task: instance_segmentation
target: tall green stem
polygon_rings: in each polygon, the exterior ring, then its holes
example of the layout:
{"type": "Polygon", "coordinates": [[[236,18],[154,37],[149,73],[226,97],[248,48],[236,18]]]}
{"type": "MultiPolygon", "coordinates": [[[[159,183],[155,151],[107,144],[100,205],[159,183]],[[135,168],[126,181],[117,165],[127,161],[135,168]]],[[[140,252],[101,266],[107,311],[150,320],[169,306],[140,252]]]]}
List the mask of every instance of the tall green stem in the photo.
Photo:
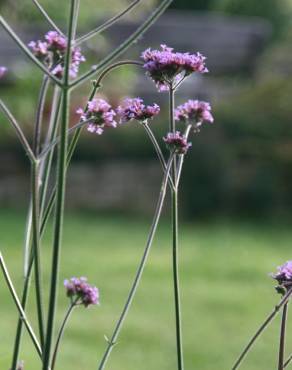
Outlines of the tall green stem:
{"type": "MultiPolygon", "coordinates": [[[[174,189],[171,193],[172,222],[172,253],[173,273],[174,295],[175,315],[176,337],[177,356],[178,370],[184,370],[183,352],[182,339],[181,318],[180,297],[179,273],[178,250],[178,190],[174,189]]],[[[171,85],[169,88],[169,95],[170,123],[169,127],[171,132],[175,132],[176,130],[174,116],[174,108],[175,90],[171,85]]],[[[177,153],[175,155],[172,167],[172,179],[174,184],[178,183],[177,182],[177,153]]]]}
{"type": "Polygon", "coordinates": [[[105,352],[99,365],[98,370],[103,370],[106,364],[114,345],[115,345],[117,340],[124,321],[126,317],[129,310],[137,289],[143,273],[151,247],[157,228],[163,207],[165,197],[168,183],[168,178],[173,160],[173,155],[172,153],[168,161],[167,166],[162,183],[161,189],[154,216],[146,244],[143,255],[137,270],[133,283],[119,319],[115,327],[112,335],[105,352]]]}
{"type": "Polygon", "coordinates": [[[32,164],[32,224],[33,242],[35,277],[36,300],[40,339],[41,346],[43,349],[44,341],[44,328],[43,305],[42,292],[41,269],[40,246],[40,236],[39,215],[40,211],[39,192],[39,162],[37,162],[32,164]]]}
{"type": "Polygon", "coordinates": [[[60,253],[62,238],[63,219],[66,181],[66,160],[68,141],[68,127],[69,115],[70,93],[68,86],[69,86],[69,73],[71,58],[72,37],[74,30],[74,19],[76,3],[76,0],[71,0],[71,5],[68,32],[68,36],[67,49],[64,70],[64,84],[62,88],[62,115],[60,135],[60,141],[58,157],[57,188],[57,194],[55,216],[55,222],[53,246],[51,277],[48,318],[43,360],[43,370],[48,370],[50,365],[51,355],[51,349],[54,333],[55,316],[57,301],[57,290],[59,271],[60,253]]]}
{"type": "Polygon", "coordinates": [[[288,310],[288,301],[284,306],[283,308],[281,324],[280,337],[279,350],[278,369],[279,370],[283,370],[284,368],[284,364],[285,348],[286,330],[286,326],[288,310]]]}
{"type": "MultiPolygon", "coordinates": [[[[40,203],[40,213],[42,214],[45,204],[46,190],[48,179],[50,173],[52,156],[53,152],[52,151],[45,161],[42,161],[40,168],[40,176],[42,179],[42,185],[40,197],[41,198],[40,203]]],[[[53,101],[50,126],[46,142],[47,141],[50,141],[55,137],[57,129],[57,125],[60,103],[61,102],[59,93],[59,89],[56,85],[53,101]]],[[[24,283],[21,300],[21,306],[25,312],[28,296],[30,283],[33,264],[34,258],[34,254],[32,249],[29,257],[28,264],[25,274],[24,283]]],[[[23,325],[23,321],[21,317],[19,317],[17,325],[16,333],[15,337],[13,353],[11,370],[16,370],[18,361],[21,341],[23,325]]],[[[29,230],[29,236],[27,236],[27,242],[29,246],[31,232],[29,230]]],[[[40,227],[40,238],[44,231],[44,227],[40,227]]],[[[30,219],[32,210],[30,205],[30,219]]],[[[42,216],[40,214],[40,220],[42,216]]]]}

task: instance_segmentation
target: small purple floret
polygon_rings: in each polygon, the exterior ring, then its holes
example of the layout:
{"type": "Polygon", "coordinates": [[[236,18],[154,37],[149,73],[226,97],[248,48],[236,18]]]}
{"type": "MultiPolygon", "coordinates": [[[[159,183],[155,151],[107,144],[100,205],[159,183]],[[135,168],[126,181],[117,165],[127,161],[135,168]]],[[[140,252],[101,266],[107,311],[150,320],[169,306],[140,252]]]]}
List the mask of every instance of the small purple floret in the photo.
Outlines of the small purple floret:
{"type": "Polygon", "coordinates": [[[188,150],[192,145],[191,143],[187,142],[187,138],[178,131],[174,133],[171,132],[167,134],[167,136],[163,138],[164,142],[166,143],[170,150],[174,150],[177,154],[186,154],[188,150]]]}
{"type": "Polygon", "coordinates": [[[86,307],[93,305],[99,305],[99,292],[98,288],[87,283],[87,279],[84,277],[77,278],[73,277],[70,279],[64,281],[64,285],[67,293],[67,296],[71,298],[72,301],[76,301],[76,304],[82,304],[86,307]]]}
{"type": "Polygon", "coordinates": [[[3,66],[0,66],[0,79],[6,74],[7,70],[7,68],[3,66]]]}
{"type": "Polygon", "coordinates": [[[117,112],[120,116],[120,122],[125,123],[132,120],[136,120],[141,122],[145,122],[153,118],[160,113],[160,107],[156,104],[146,106],[141,98],[126,98],[118,108],[117,107],[117,112]]]}
{"type": "Polygon", "coordinates": [[[277,268],[277,272],[270,275],[279,283],[279,284],[284,286],[286,285],[291,286],[292,282],[292,261],[287,261],[287,262],[277,268]]]}
{"type": "Polygon", "coordinates": [[[75,113],[79,114],[82,121],[88,121],[88,126],[87,130],[92,133],[95,133],[99,135],[103,133],[105,127],[110,127],[114,128],[118,125],[114,118],[116,114],[109,103],[108,103],[103,99],[96,98],[88,102],[87,109],[86,113],[81,107],[75,113]]]}
{"type": "Polygon", "coordinates": [[[154,80],[159,91],[168,91],[170,84],[174,85],[181,79],[195,72],[202,73],[209,72],[205,65],[205,58],[202,54],[198,53],[193,54],[187,53],[174,52],[173,49],[165,45],[161,45],[161,50],[153,50],[149,48],[142,53],[141,57],[145,63],[144,66],[148,75],[154,80]]]}
{"type": "Polygon", "coordinates": [[[214,119],[211,113],[211,105],[207,102],[195,100],[188,100],[187,102],[179,106],[175,110],[175,120],[192,124],[196,127],[200,126],[204,122],[214,123],[214,119]]]}
{"type": "MultiPolygon", "coordinates": [[[[45,36],[45,40],[31,41],[28,45],[29,47],[37,58],[48,67],[55,76],[61,78],[64,72],[64,64],[66,53],[67,39],[55,31],[49,31],[45,36]]],[[[77,76],[80,64],[85,61],[85,57],[83,56],[79,47],[73,47],[72,50],[71,61],[69,73],[71,78],[76,78],[77,76]]]]}

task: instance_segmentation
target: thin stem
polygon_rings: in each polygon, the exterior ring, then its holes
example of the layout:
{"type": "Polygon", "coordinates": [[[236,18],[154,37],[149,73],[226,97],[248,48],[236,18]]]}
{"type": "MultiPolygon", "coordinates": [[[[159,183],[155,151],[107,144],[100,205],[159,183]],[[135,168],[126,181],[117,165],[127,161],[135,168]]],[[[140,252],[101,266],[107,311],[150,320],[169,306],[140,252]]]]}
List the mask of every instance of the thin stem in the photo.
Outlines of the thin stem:
{"type": "Polygon", "coordinates": [[[44,345],[44,324],[43,309],[42,286],[40,248],[40,239],[39,216],[40,209],[39,208],[40,204],[39,199],[39,162],[32,165],[32,222],[33,244],[34,256],[35,264],[34,262],[35,270],[35,288],[36,296],[37,312],[39,328],[40,340],[42,349],[44,345]]]}
{"type": "Polygon", "coordinates": [[[142,0],[134,0],[130,5],[121,12],[104,23],[86,34],[82,36],[76,40],[76,45],[78,45],[87,40],[106,30],[107,29],[115,23],[121,18],[135,7],[142,0]]]}
{"type": "Polygon", "coordinates": [[[36,115],[36,120],[35,124],[34,137],[33,150],[35,154],[36,158],[38,156],[40,149],[41,134],[43,117],[44,108],[49,84],[49,80],[48,76],[45,75],[43,79],[42,85],[40,90],[39,99],[36,115]]]}
{"type": "MultiPolygon", "coordinates": [[[[44,107],[49,84],[49,78],[45,75],[43,78],[42,85],[40,90],[39,99],[37,110],[34,134],[33,151],[36,157],[38,156],[40,148],[41,132],[43,116],[44,107]]],[[[25,238],[24,245],[24,274],[26,277],[28,264],[29,248],[31,241],[31,229],[32,221],[31,200],[30,203],[27,218],[25,238]]]]}
{"type": "Polygon", "coordinates": [[[283,370],[284,368],[285,348],[285,342],[286,330],[286,326],[288,310],[288,302],[283,306],[281,325],[280,336],[279,353],[278,366],[278,370],[283,370]]]}
{"type": "Polygon", "coordinates": [[[37,0],[32,0],[33,2],[41,13],[45,18],[50,25],[61,35],[64,36],[63,32],[60,29],[56,24],[49,16],[48,14],[40,4],[37,0]]]}
{"type": "Polygon", "coordinates": [[[6,282],[12,297],[22,319],[25,325],[39,356],[42,357],[42,351],[40,345],[34,332],[30,324],[22,307],[11,279],[3,257],[1,251],[0,253],[0,265],[6,282]]]}
{"type": "Polygon", "coordinates": [[[154,216],[144,251],[142,258],[139,265],[132,285],[124,307],[112,334],[111,338],[108,342],[108,345],[105,352],[99,365],[98,370],[103,370],[106,364],[114,345],[115,345],[117,340],[124,321],[126,317],[129,310],[137,289],[143,273],[144,269],[151,247],[157,228],[163,207],[164,202],[167,188],[168,178],[173,160],[174,155],[172,153],[168,161],[166,171],[164,175],[160,192],[154,216]]]}
{"type": "MultiPolygon", "coordinates": [[[[48,137],[53,138],[57,130],[57,126],[58,116],[60,105],[61,100],[59,94],[59,88],[55,86],[55,91],[53,100],[51,118],[50,129],[49,129],[47,141],[52,140],[48,137]]],[[[27,302],[32,270],[34,258],[34,254],[32,249],[27,265],[25,276],[24,285],[22,294],[21,303],[23,310],[25,310],[27,302]]],[[[21,316],[18,321],[15,338],[14,345],[11,370],[16,370],[19,354],[22,335],[23,323],[21,316]]],[[[47,158],[47,160],[45,163],[45,169],[43,166],[44,162],[41,163],[41,168],[40,170],[42,178],[42,173],[44,173],[44,177],[42,186],[41,201],[41,214],[43,210],[46,194],[46,188],[51,166],[50,160],[51,162],[51,158],[47,158]]],[[[31,220],[32,216],[31,209],[31,203],[30,206],[30,212],[29,216],[30,226],[28,231],[27,240],[27,245],[26,249],[29,250],[29,244],[31,241],[31,220]]],[[[41,237],[44,231],[44,226],[40,231],[40,235],[41,237]]],[[[53,152],[49,155],[52,156],[53,152]]]]}
{"type": "MultiPolygon", "coordinates": [[[[182,168],[184,160],[185,155],[180,155],[178,160],[177,171],[176,188],[178,189],[180,181],[182,168]]],[[[185,130],[184,135],[185,136],[187,140],[188,139],[190,131],[192,126],[188,124],[185,130]]]]}
{"type": "Polygon", "coordinates": [[[66,181],[66,160],[68,141],[68,132],[67,134],[69,117],[70,91],[68,90],[69,80],[69,71],[71,59],[72,37],[74,29],[74,20],[76,5],[76,0],[71,0],[71,5],[68,30],[68,39],[64,70],[64,85],[62,93],[62,112],[61,133],[61,137],[58,156],[57,190],[55,221],[52,262],[50,296],[49,297],[49,306],[46,337],[43,361],[43,370],[48,370],[50,365],[51,349],[54,331],[55,318],[57,301],[57,290],[59,271],[60,253],[62,237],[63,220],[64,212],[65,189],[66,181]]]}
{"type": "MultiPolygon", "coordinates": [[[[60,141],[60,137],[56,137],[54,140],[53,139],[49,145],[47,145],[39,156],[39,159],[41,159],[47,155],[60,141]]],[[[91,121],[91,119],[87,119],[89,120],[82,121],[76,124],[69,129],[67,130],[68,136],[76,130],[82,127],[86,124],[91,121]]]]}
{"type": "Polygon", "coordinates": [[[75,11],[74,17],[72,31],[72,43],[73,41],[76,46],[76,36],[78,20],[79,14],[80,4],[80,0],[76,0],[75,3],[75,8],[74,13],[75,11]]]}
{"type": "MultiPolygon", "coordinates": [[[[18,321],[16,333],[15,337],[13,353],[12,360],[11,370],[17,370],[18,359],[19,355],[21,341],[23,325],[23,319],[21,315],[20,314],[18,321]]],[[[21,305],[24,312],[26,307],[27,301],[31,275],[30,271],[32,271],[32,262],[28,267],[27,276],[25,276],[24,286],[21,301],[21,305]]]]}
{"type": "Polygon", "coordinates": [[[283,305],[285,305],[288,301],[292,293],[292,289],[290,289],[284,296],[281,300],[278,305],[276,305],[273,311],[272,311],[261,325],[253,336],[248,343],[232,367],[232,370],[236,370],[239,366],[244,358],[251,348],[254,343],[261,334],[276,315],[279,311],[283,305]]]}
{"type": "Polygon", "coordinates": [[[108,74],[113,70],[120,67],[121,66],[128,65],[132,65],[143,66],[143,63],[138,61],[130,60],[124,60],[114,63],[107,67],[101,72],[96,81],[96,85],[99,86],[100,86],[102,81],[107,74],[108,74]]]}
{"type": "Polygon", "coordinates": [[[36,158],[26,138],[17,121],[15,118],[1,99],[0,100],[0,106],[2,111],[6,116],[11,124],[15,130],[18,137],[31,162],[35,162],[36,158]]]}
{"type": "MultiPolygon", "coordinates": [[[[180,297],[179,275],[178,248],[178,190],[176,189],[172,191],[171,199],[172,209],[172,248],[173,274],[174,294],[175,316],[176,336],[177,358],[178,370],[184,370],[183,352],[182,339],[180,297]]],[[[176,131],[174,115],[174,101],[175,89],[170,84],[169,89],[169,98],[170,120],[170,128],[171,133],[176,131]]],[[[177,156],[175,153],[174,161],[172,167],[172,178],[175,185],[177,182],[177,156]]]]}
{"type": "Polygon", "coordinates": [[[7,32],[13,39],[20,48],[34,64],[40,68],[50,79],[54,81],[57,85],[62,86],[62,82],[55,77],[42,63],[38,60],[28,48],[17,35],[12,29],[2,16],[0,16],[0,22],[3,27],[7,32]]]}
{"type": "Polygon", "coordinates": [[[285,368],[291,363],[292,359],[292,355],[290,355],[286,361],[285,361],[283,369],[284,368],[285,368]]]}
{"type": "Polygon", "coordinates": [[[147,19],[139,28],[118,47],[93,68],[78,79],[75,80],[69,87],[74,88],[80,84],[91,78],[94,75],[101,69],[109,64],[113,60],[117,57],[127,49],[152,25],[167,8],[173,0],[163,0],[162,2],[147,19]]]}
{"type": "Polygon", "coordinates": [[[69,307],[66,313],[59,331],[58,333],[56,342],[52,357],[52,361],[51,370],[54,370],[56,360],[60,343],[64,333],[65,327],[71,314],[76,306],[76,302],[72,302],[69,307]]]}
{"type": "MultiPolygon", "coordinates": [[[[56,85],[55,89],[52,106],[49,128],[47,133],[47,137],[45,141],[45,146],[49,145],[50,142],[54,141],[57,135],[58,129],[58,124],[59,116],[61,105],[61,97],[59,88],[56,85]]],[[[41,190],[41,202],[40,215],[40,219],[42,219],[43,213],[45,209],[46,202],[46,198],[48,186],[51,170],[54,152],[53,149],[44,161],[43,161],[40,153],[39,157],[42,161],[41,172],[42,183],[41,190]]]]}
{"type": "MultiPolygon", "coordinates": [[[[147,122],[141,124],[143,126],[151,141],[154,147],[164,172],[166,171],[166,165],[164,157],[160,147],[157,141],[153,132],[147,123],[147,122]]],[[[169,181],[171,189],[173,190],[175,189],[173,181],[171,177],[169,177],[168,181],[169,181]]]]}
{"type": "Polygon", "coordinates": [[[30,198],[29,205],[26,220],[25,235],[23,247],[23,271],[24,277],[26,277],[28,272],[29,254],[30,247],[31,243],[31,238],[32,218],[32,203],[30,198]]]}

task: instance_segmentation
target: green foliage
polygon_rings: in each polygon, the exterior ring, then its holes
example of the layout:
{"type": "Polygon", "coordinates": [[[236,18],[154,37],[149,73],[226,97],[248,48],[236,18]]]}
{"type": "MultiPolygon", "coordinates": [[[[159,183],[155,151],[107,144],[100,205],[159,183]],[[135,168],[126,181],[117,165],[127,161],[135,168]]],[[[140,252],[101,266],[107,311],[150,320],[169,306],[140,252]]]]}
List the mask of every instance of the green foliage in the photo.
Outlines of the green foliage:
{"type": "Polygon", "coordinates": [[[212,9],[222,11],[228,14],[232,14],[246,16],[258,16],[266,19],[271,22],[275,29],[276,33],[277,33],[283,30],[287,24],[291,15],[291,10],[288,5],[288,1],[268,0],[257,1],[251,0],[214,0],[212,9]]]}
{"type": "Polygon", "coordinates": [[[274,215],[284,212],[291,211],[292,203],[291,192],[289,186],[292,180],[291,170],[292,160],[292,127],[290,121],[292,110],[290,98],[292,92],[291,81],[287,80],[277,80],[264,83],[260,87],[252,86],[245,91],[241,96],[231,99],[224,104],[215,108],[216,127],[208,128],[195,141],[191,159],[187,163],[189,168],[185,169],[185,185],[188,190],[186,198],[191,197],[191,202],[186,204],[190,207],[189,212],[205,212],[209,210],[221,212],[274,215]],[[193,167],[193,177],[191,173],[191,167],[193,167]],[[195,160],[195,166],[191,162],[195,160]]]}
{"type": "MultiPolygon", "coordinates": [[[[87,29],[96,24],[103,19],[110,17],[118,13],[129,5],[129,1],[123,0],[103,0],[99,1],[91,0],[82,0],[81,2],[79,18],[78,19],[79,25],[82,29],[86,28],[87,29]]],[[[36,7],[33,4],[31,0],[2,0],[0,3],[0,9],[2,14],[12,20],[17,21],[21,21],[22,25],[34,23],[34,25],[44,23],[44,21],[36,7]]],[[[67,20],[69,4],[68,1],[43,0],[39,2],[48,13],[53,20],[62,26],[67,24],[67,20]]],[[[134,11],[136,16],[143,14],[147,10],[151,8],[158,1],[154,0],[148,0],[146,4],[142,1],[137,11],[134,11]]]]}
{"type": "Polygon", "coordinates": [[[171,6],[172,8],[182,10],[204,10],[219,11],[227,14],[247,16],[258,16],[268,20],[274,26],[276,35],[283,31],[288,23],[291,16],[291,0],[263,0],[259,1],[251,0],[196,0],[198,1],[190,0],[174,0],[171,6]]]}

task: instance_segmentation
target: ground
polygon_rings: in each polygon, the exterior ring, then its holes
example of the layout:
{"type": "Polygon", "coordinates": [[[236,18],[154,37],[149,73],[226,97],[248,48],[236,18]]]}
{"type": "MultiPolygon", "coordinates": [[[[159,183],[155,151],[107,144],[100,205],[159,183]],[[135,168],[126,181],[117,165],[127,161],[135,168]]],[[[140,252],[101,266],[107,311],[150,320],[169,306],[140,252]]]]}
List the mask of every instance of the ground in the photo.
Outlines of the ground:
{"type": "MultiPolygon", "coordinates": [[[[256,224],[224,220],[226,221],[203,223],[193,222],[185,223],[181,228],[180,262],[185,362],[188,370],[228,370],[243,346],[279,298],[274,291],[274,283],[268,275],[275,267],[291,257],[292,230],[289,226],[267,223],[256,224]]],[[[58,365],[55,370],[89,370],[98,368],[98,362],[106,346],[104,335],[109,336],[119,315],[143,249],[150,220],[108,215],[102,218],[92,213],[68,214],[66,218],[59,287],[58,326],[68,303],[63,290],[63,279],[73,276],[85,276],[100,288],[101,306],[88,309],[80,308],[74,312],[63,341],[58,365]]],[[[112,353],[107,370],[176,370],[173,302],[172,297],[170,234],[168,228],[168,222],[165,218],[158,231],[142,281],[116,347],[112,353]]],[[[22,243],[25,213],[2,209],[0,213],[0,246],[18,291],[20,293],[22,278],[22,243]]],[[[1,275],[0,278],[0,299],[1,305],[0,328],[0,370],[9,370],[12,346],[17,314],[1,275]]],[[[241,369],[254,370],[276,369],[279,318],[277,318],[259,340],[256,347],[244,363],[241,369]]],[[[26,334],[21,357],[25,362],[27,370],[41,369],[26,334]]],[[[45,263],[44,275],[45,293],[48,288],[48,267],[50,259],[50,229],[44,241],[42,258],[45,263]]],[[[35,326],[35,312],[30,307],[29,316],[35,326]]],[[[287,356],[292,350],[292,340],[287,345],[287,356]]],[[[31,294],[31,307],[34,298],[31,294]]]]}

